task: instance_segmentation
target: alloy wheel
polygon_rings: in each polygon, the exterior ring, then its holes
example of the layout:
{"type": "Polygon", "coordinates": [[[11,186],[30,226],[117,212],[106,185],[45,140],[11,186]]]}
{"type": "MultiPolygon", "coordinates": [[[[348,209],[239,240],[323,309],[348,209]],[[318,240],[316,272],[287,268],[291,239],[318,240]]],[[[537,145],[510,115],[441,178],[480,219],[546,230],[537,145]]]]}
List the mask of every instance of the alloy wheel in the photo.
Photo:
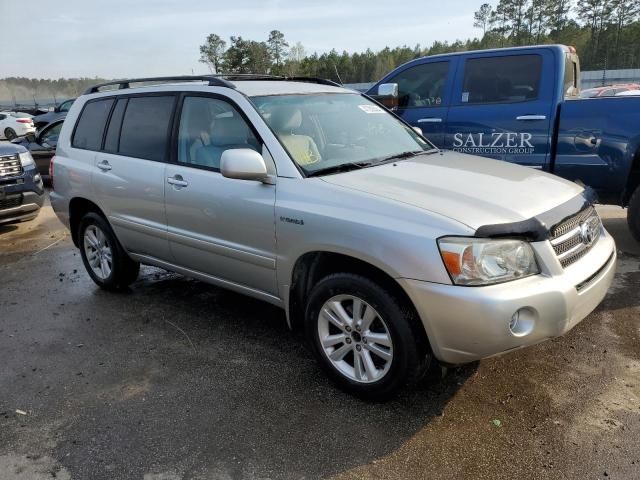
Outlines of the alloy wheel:
{"type": "Polygon", "coordinates": [[[87,261],[93,272],[100,280],[106,280],[111,274],[113,266],[113,256],[111,246],[103,231],[95,225],[90,225],[85,229],[83,242],[87,261]]]}
{"type": "Polygon", "coordinates": [[[393,344],[390,332],[384,320],[374,308],[362,299],[352,295],[338,295],[331,298],[324,303],[318,316],[318,334],[322,350],[335,369],[349,379],[361,383],[372,383],[380,380],[389,372],[393,359],[393,344]]]}

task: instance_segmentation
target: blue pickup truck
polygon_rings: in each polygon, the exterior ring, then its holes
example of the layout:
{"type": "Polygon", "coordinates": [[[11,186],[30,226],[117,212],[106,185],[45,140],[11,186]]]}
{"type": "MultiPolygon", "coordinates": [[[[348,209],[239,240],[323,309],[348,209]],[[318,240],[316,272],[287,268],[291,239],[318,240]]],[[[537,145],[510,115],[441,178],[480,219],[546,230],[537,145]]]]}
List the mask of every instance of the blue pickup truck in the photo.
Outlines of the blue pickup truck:
{"type": "Polygon", "coordinates": [[[640,242],[640,97],[608,97],[579,99],[580,70],[578,56],[573,48],[560,45],[545,45],[466,52],[431,56],[413,60],[393,70],[370,89],[367,93],[390,107],[409,124],[420,128],[427,137],[440,148],[503,160],[544,170],[574,181],[578,181],[593,188],[601,202],[628,206],[628,222],[634,237],[640,242]]]}

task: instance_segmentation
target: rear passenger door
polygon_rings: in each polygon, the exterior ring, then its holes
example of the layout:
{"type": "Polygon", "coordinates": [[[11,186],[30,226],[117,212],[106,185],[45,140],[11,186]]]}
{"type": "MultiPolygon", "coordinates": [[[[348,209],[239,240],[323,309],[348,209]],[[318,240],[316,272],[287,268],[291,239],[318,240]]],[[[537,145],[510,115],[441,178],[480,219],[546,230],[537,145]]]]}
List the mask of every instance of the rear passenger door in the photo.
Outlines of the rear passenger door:
{"type": "Polygon", "coordinates": [[[425,136],[433,143],[441,149],[444,145],[444,137],[450,93],[450,86],[453,75],[455,60],[447,60],[443,61],[430,61],[416,65],[411,65],[383,81],[382,83],[398,83],[398,109],[396,113],[412,126],[420,128],[425,136]]]}
{"type": "Polygon", "coordinates": [[[226,149],[251,148],[263,154],[269,171],[274,169],[259,137],[237,107],[223,96],[193,94],[184,96],[175,135],[177,139],[172,163],[167,164],[165,178],[167,223],[170,246],[175,262],[178,266],[208,275],[222,281],[277,295],[277,284],[275,274],[275,228],[274,224],[275,186],[259,182],[225,178],[220,172],[220,157],[226,149]]]}
{"type": "Polygon", "coordinates": [[[456,76],[451,107],[448,114],[445,148],[465,153],[490,157],[537,168],[546,168],[550,149],[550,141],[555,72],[553,54],[547,50],[533,50],[529,54],[508,55],[492,53],[472,54],[461,59],[456,76]]]}
{"type": "Polygon", "coordinates": [[[96,196],[122,244],[130,252],[163,260],[170,260],[164,204],[165,177],[164,172],[168,149],[170,132],[176,100],[176,95],[163,93],[118,97],[111,110],[107,129],[104,136],[104,146],[96,156],[93,180],[96,196]]]}

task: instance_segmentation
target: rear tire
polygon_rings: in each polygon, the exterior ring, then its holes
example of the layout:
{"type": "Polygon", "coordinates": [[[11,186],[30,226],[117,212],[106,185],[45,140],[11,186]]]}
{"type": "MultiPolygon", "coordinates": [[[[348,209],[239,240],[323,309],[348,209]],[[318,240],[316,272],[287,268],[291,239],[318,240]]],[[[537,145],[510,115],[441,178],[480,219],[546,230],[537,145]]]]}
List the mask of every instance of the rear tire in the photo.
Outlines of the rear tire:
{"type": "Polygon", "coordinates": [[[421,379],[429,366],[431,354],[421,343],[413,329],[415,312],[400,302],[384,288],[364,277],[348,273],[337,273],[324,278],[315,285],[310,294],[305,316],[305,335],[316,358],[332,380],[346,392],[367,400],[382,401],[394,396],[400,389],[421,379]]]}
{"type": "Polygon", "coordinates": [[[81,219],[78,232],[79,245],[84,266],[92,279],[97,285],[106,290],[122,290],[135,281],[138,276],[140,264],[132,260],[123,249],[107,221],[101,216],[93,212],[89,212],[81,219]]]}
{"type": "Polygon", "coordinates": [[[636,188],[629,201],[627,215],[627,221],[630,231],[632,235],[636,240],[636,241],[640,242],[640,186],[636,187],[636,188]]]}
{"type": "Polygon", "coordinates": [[[16,133],[13,129],[9,128],[6,128],[4,132],[5,139],[10,141],[18,137],[16,133]]]}

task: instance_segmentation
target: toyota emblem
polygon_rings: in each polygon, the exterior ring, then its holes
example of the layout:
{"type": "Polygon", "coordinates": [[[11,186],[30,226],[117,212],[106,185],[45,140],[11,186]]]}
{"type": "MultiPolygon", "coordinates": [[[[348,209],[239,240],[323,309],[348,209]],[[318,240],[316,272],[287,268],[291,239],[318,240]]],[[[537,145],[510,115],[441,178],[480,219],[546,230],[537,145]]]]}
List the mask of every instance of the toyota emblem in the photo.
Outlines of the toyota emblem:
{"type": "Polygon", "coordinates": [[[597,237],[599,224],[597,217],[592,217],[587,220],[580,225],[580,235],[583,243],[588,247],[589,247],[593,244],[597,237]]]}

